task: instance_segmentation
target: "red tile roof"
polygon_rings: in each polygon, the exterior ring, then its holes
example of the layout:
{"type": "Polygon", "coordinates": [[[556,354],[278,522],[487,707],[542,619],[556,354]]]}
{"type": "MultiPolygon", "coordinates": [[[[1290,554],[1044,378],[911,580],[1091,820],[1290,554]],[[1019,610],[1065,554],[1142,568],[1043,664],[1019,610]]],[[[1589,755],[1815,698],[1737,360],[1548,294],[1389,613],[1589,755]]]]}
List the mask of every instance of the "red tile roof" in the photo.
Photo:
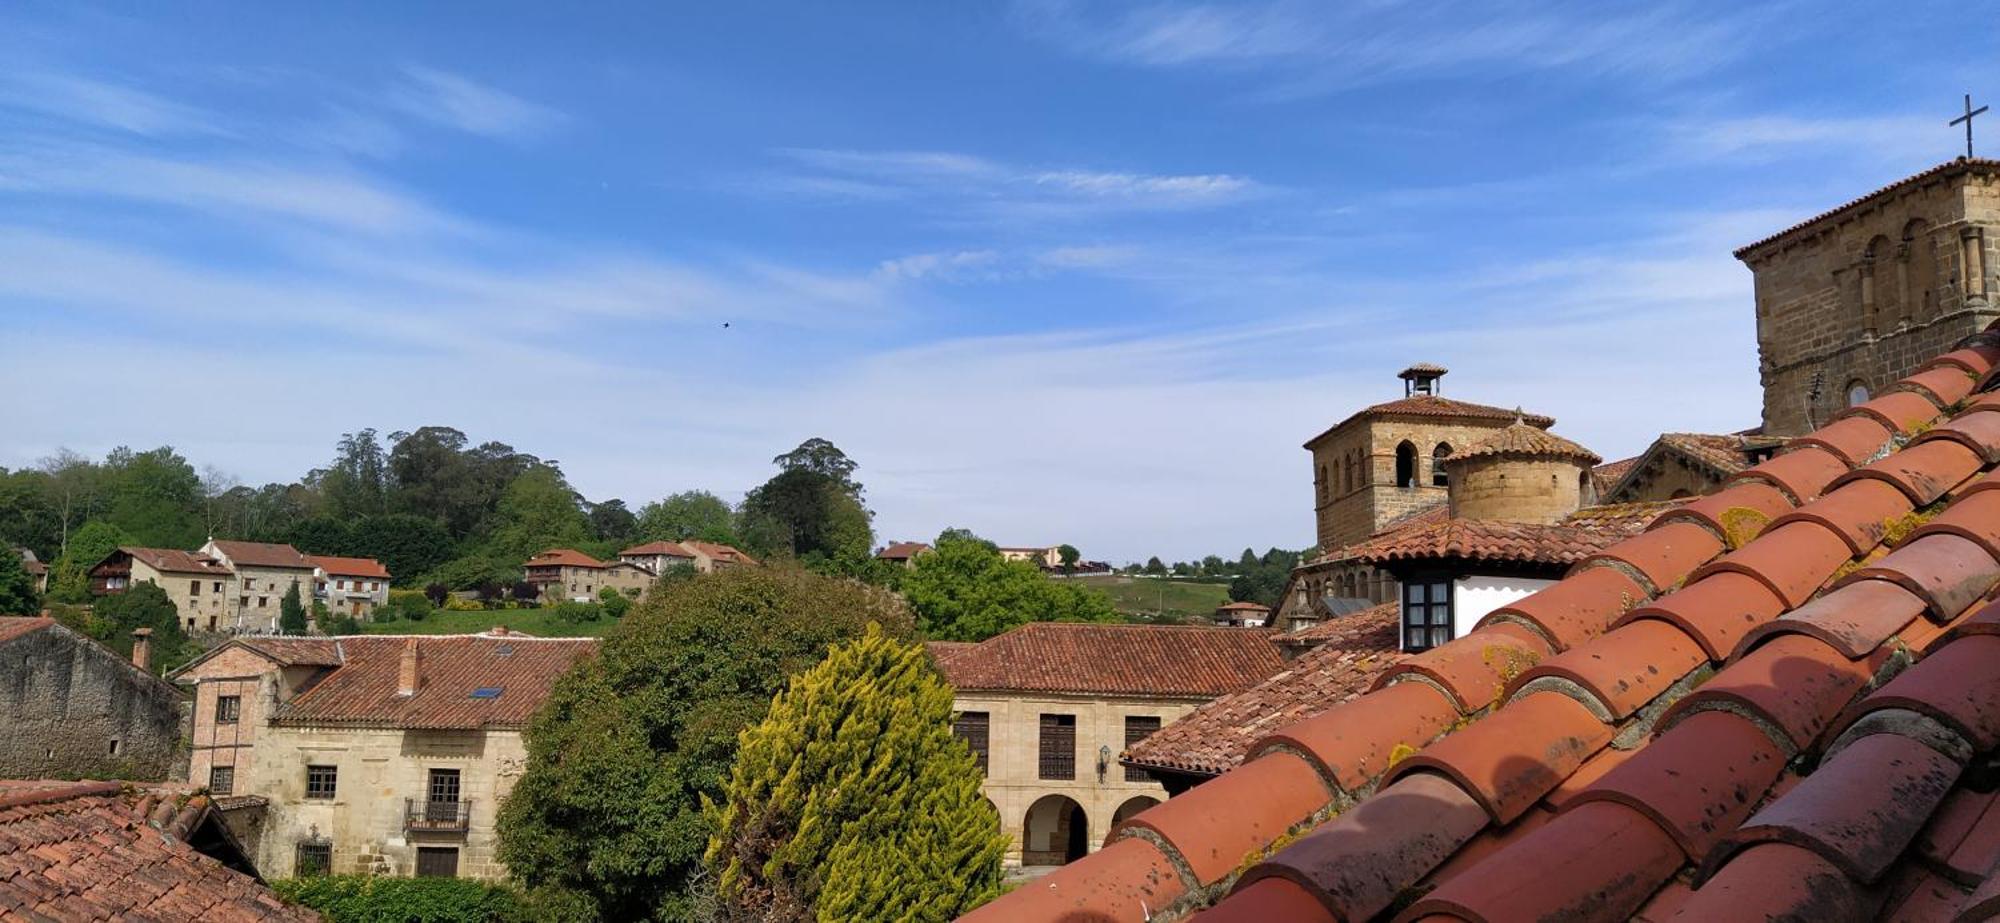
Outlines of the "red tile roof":
{"type": "Polygon", "coordinates": [[[532,567],[539,566],[565,566],[598,569],[604,567],[605,563],[574,549],[557,548],[543,551],[532,556],[526,561],[524,566],[532,567]]]}
{"type": "MultiPolygon", "coordinates": [[[[1717,494],[1659,515],[1651,529],[1578,563],[1566,579],[1490,613],[1467,635],[1382,670],[1368,692],[1253,744],[1247,762],[1125,822],[1106,848],[966,916],[965,920],[1039,923],[1081,910],[1104,922],[1181,919],[1201,908],[1200,922],[1292,920],[1701,920],[1982,919],[1999,890],[2000,825],[1988,768],[2000,731],[2000,451],[2000,394],[1915,413],[1906,390],[1887,393],[1842,416],[1885,421],[1882,459],[1833,423],[1736,477],[1717,494]],[[1887,524],[1878,484],[1892,488],[1887,524]]],[[[2000,333],[1987,332],[1918,372],[1959,369],[1964,390],[2000,362],[2000,333]]]]}
{"type": "Polygon", "coordinates": [[[314,685],[292,698],[274,714],[273,723],[304,726],[332,725],[434,729],[498,729],[523,728],[557,681],[578,659],[595,653],[596,639],[540,638],[525,635],[488,633],[476,635],[365,635],[311,640],[321,646],[308,647],[297,639],[239,639],[231,642],[265,653],[274,649],[309,656],[331,648],[339,663],[314,685]],[[419,686],[414,695],[398,695],[399,671],[404,650],[414,640],[419,657],[419,686]]]}
{"type": "Polygon", "coordinates": [[[890,544],[877,553],[876,557],[885,560],[906,560],[931,549],[930,544],[919,542],[896,542],[890,544]]]}
{"type": "Polygon", "coordinates": [[[208,576],[229,576],[232,572],[216,560],[196,553],[179,550],[121,546],[118,550],[162,573],[194,574],[208,576]]]}
{"type": "Polygon", "coordinates": [[[1580,445],[1517,418],[1517,422],[1501,429],[1446,458],[1444,463],[1448,468],[1469,459],[1484,457],[1557,458],[1575,459],[1591,465],[1597,464],[1602,458],[1580,445]]]}
{"type": "Polygon", "coordinates": [[[625,549],[620,552],[620,556],[665,556],[680,557],[692,559],[695,555],[679,543],[667,541],[654,541],[625,549]]]}
{"type": "Polygon", "coordinates": [[[1492,520],[1437,518],[1381,534],[1343,549],[1331,559],[1378,565],[1401,561],[1456,559],[1493,564],[1530,564],[1558,566],[1572,564],[1643,530],[1652,518],[1672,503],[1627,504],[1584,508],[1558,524],[1521,523],[1492,520]]]}
{"type": "Polygon", "coordinates": [[[1934,178],[1942,178],[1963,173],[1977,172],[1990,174],[2000,170],[2000,161],[1982,158],[1959,158],[1932,167],[1902,179],[1836,207],[1820,213],[1764,238],[1736,249],[1733,255],[1740,260],[1745,259],[1752,251],[1833,216],[1852,210],[1879,197],[1883,197],[1909,186],[1934,178]]]}
{"type": "Polygon", "coordinates": [[[282,544],[221,540],[214,540],[213,546],[234,565],[243,566],[297,569],[308,569],[312,566],[298,550],[289,544],[282,544]]]}
{"type": "Polygon", "coordinates": [[[200,921],[312,921],[320,918],[309,910],[285,905],[264,885],[190,846],[187,841],[212,810],[208,798],[182,786],[138,786],[117,782],[42,781],[0,781],[0,920],[120,921],[139,920],[185,923],[200,921]]]}
{"type": "Polygon", "coordinates": [[[30,549],[20,548],[19,552],[24,570],[32,576],[42,576],[47,574],[47,565],[40,561],[30,549]]]}
{"type": "Polygon", "coordinates": [[[1258,611],[1267,612],[1271,611],[1271,607],[1259,603],[1248,601],[1234,601],[1218,607],[1218,611],[1258,611]]]}
{"type": "Polygon", "coordinates": [[[5,643],[56,624],[53,618],[22,616],[0,616],[0,643],[5,643]]]}
{"type": "Polygon", "coordinates": [[[1540,414],[1522,413],[1518,410],[1455,400],[1435,395],[1419,394],[1371,406],[1350,416],[1303,444],[1307,449],[1347,424],[1357,419],[1374,416],[1392,416],[1426,418],[1448,418],[1511,422],[1519,417],[1535,427],[1547,428],[1554,425],[1554,418],[1540,414]]]}
{"type": "Polygon", "coordinates": [[[690,540],[681,544],[708,556],[713,559],[728,563],[755,565],[759,563],[755,558],[732,546],[724,544],[690,540]]]}
{"type": "Polygon", "coordinates": [[[322,570],[330,576],[360,577],[386,580],[391,579],[391,575],[381,563],[371,558],[364,558],[318,555],[305,555],[308,563],[322,570]]]}
{"type": "Polygon", "coordinates": [[[1408,657],[1398,649],[1398,605],[1388,602],[1279,637],[1300,644],[1310,634],[1312,647],[1280,672],[1247,689],[1205,703],[1129,749],[1120,759],[1132,765],[1200,775],[1216,775],[1240,763],[1251,745],[1277,730],[1314,716],[1367,691],[1378,673],[1408,657]]]}
{"type": "Polygon", "coordinates": [[[1208,698],[1244,689],[1282,669],[1283,663],[1268,630],[1218,627],[1039,622],[1026,624],[983,642],[937,664],[948,681],[960,691],[1035,692],[1208,698]]]}

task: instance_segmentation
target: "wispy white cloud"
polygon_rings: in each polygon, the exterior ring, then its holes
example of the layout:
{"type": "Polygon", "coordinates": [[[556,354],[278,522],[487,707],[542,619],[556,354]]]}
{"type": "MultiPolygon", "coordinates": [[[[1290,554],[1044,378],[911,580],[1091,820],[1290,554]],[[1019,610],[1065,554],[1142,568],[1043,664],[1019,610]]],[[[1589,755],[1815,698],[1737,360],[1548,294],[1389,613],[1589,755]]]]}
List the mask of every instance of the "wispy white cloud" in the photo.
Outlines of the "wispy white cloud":
{"type": "Polygon", "coordinates": [[[1894,115],[1845,117],[1775,114],[1716,118],[1691,117],[1673,120],[1663,125],[1673,156],[1764,162],[1798,154],[1803,149],[1861,155],[1885,161],[1916,162],[1938,155],[1941,119],[1894,115]]]}
{"type": "Polygon", "coordinates": [[[1015,6],[1016,20],[1030,32],[1081,54],[1147,67],[1213,66],[1238,70],[1268,69],[1279,75],[1278,96],[1330,91],[1430,75],[1557,70],[1673,80],[1704,72],[1739,58],[1761,34],[1746,26],[1767,13],[1746,9],[1724,16],[1671,2],[1613,12],[1591,3],[1442,5],[1405,2],[1314,4],[1283,0],[1227,5],[1178,3],[1084,4],[1061,0],[1025,0],[1015,6]]]}
{"type": "Polygon", "coordinates": [[[965,251],[917,254],[883,261],[877,268],[876,276],[891,281],[912,281],[929,280],[960,281],[970,275],[987,276],[995,272],[1001,255],[995,250],[969,250],[965,251]]]}
{"type": "Polygon", "coordinates": [[[389,99],[394,106],[407,114],[467,133],[499,138],[515,138],[533,136],[554,128],[566,119],[559,111],[453,73],[421,66],[405,67],[405,83],[390,92],[389,99]]]}
{"type": "Polygon", "coordinates": [[[157,137],[181,135],[229,135],[222,118],[211,112],[121,84],[66,74],[41,72],[0,75],[0,106],[33,111],[74,122],[138,135],[157,137]]]}
{"type": "Polygon", "coordinates": [[[1249,177],[1231,174],[1164,174],[1016,165],[964,153],[932,151],[879,151],[788,149],[775,152],[794,167],[759,178],[749,188],[764,194],[823,196],[838,199],[930,199],[982,214],[1053,218],[1074,217],[1120,211],[1201,208],[1234,204],[1273,191],[1249,177]]]}

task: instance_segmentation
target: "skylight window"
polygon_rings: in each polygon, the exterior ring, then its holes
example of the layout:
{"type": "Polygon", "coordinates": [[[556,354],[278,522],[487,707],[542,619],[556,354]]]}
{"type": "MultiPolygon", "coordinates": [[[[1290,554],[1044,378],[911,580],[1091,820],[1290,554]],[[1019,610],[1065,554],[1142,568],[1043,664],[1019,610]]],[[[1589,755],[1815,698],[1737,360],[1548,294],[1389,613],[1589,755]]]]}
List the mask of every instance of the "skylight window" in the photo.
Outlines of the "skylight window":
{"type": "Polygon", "coordinates": [[[504,687],[494,686],[477,688],[470,693],[470,698],[475,699],[487,699],[485,700],[497,699],[502,693],[504,687]]]}

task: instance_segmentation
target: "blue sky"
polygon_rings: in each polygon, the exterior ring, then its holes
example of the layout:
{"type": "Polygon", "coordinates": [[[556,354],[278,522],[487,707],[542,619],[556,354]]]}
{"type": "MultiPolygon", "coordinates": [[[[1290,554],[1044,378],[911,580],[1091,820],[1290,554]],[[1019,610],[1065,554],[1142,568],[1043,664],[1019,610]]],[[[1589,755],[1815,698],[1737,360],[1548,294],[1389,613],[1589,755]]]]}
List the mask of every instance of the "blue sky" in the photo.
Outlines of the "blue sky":
{"type": "Polygon", "coordinates": [[[1756,4],[1048,3],[493,5],[11,5],[0,11],[0,389],[0,466],[25,466],[56,450],[169,444],[250,484],[293,477],[327,459],[339,432],[448,424],[558,461],[586,496],[632,503],[699,486],[733,498],[768,475],[770,457],[818,434],[856,457],[884,540],[965,526],[1007,544],[1073,542],[1091,558],[1178,557],[1311,542],[1311,472],[1300,442],[1362,405],[1401,394],[1394,372],[1419,359],[1450,365],[1446,394],[1543,412],[1608,459],[1634,454],[1661,430],[1727,431],[1755,424],[1758,401],[1749,278],[1729,249],[1957,153],[1960,137],[1944,125],[1963,92],[1998,92],[1991,39],[1948,6],[1756,4]]]}

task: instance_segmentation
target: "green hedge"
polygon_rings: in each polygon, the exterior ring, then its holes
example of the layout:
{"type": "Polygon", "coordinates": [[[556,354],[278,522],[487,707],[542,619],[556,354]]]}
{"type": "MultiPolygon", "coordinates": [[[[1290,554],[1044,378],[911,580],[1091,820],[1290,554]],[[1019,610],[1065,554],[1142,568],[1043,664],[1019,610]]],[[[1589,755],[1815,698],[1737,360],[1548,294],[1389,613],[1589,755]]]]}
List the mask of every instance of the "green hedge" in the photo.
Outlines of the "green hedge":
{"type": "Polygon", "coordinates": [[[530,918],[517,893],[509,888],[470,879],[450,878],[402,878],[353,875],[297,878],[272,882],[271,887],[285,900],[317,910],[333,923],[526,923],[530,918]]]}

